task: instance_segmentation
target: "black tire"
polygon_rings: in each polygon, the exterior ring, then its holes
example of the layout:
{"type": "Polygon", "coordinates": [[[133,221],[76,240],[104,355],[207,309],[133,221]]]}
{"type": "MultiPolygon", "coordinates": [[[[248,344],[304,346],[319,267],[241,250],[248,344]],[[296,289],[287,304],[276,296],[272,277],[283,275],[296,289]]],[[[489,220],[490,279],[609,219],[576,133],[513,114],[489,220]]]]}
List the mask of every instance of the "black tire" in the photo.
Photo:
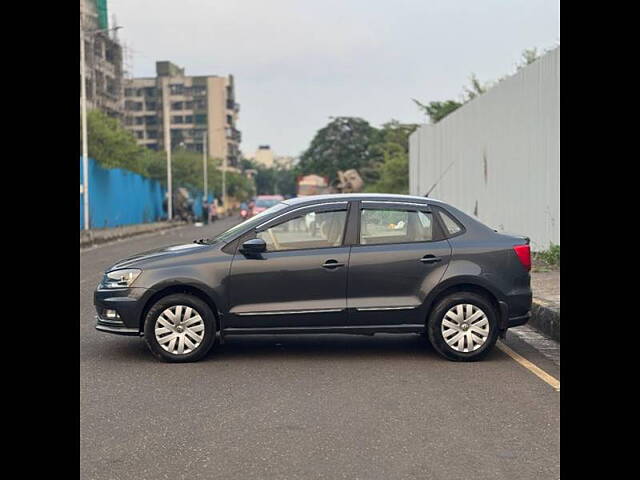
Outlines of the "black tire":
{"type": "Polygon", "coordinates": [[[427,330],[429,341],[437,352],[447,359],[454,361],[476,361],[481,359],[487,355],[496,343],[499,334],[498,327],[498,319],[495,307],[488,299],[481,295],[470,292],[457,292],[446,296],[437,302],[430,315],[427,324],[427,330]],[[474,305],[482,310],[485,314],[488,320],[489,326],[489,333],[487,339],[478,349],[471,352],[464,352],[458,351],[448,345],[443,336],[442,331],[442,322],[448,310],[452,307],[459,304],[469,304],[474,305]]]}
{"type": "Polygon", "coordinates": [[[145,341],[153,354],[159,359],[166,362],[177,363],[195,362],[205,356],[210,350],[214,344],[216,337],[216,320],[214,315],[209,306],[202,300],[195,296],[187,294],[171,294],[158,300],[150,309],[145,317],[144,334],[145,341]],[[184,305],[192,308],[199,314],[203,321],[204,327],[204,334],[201,343],[191,352],[184,354],[174,354],[166,350],[158,343],[155,333],[155,327],[157,319],[166,309],[178,305],[184,305]]]}

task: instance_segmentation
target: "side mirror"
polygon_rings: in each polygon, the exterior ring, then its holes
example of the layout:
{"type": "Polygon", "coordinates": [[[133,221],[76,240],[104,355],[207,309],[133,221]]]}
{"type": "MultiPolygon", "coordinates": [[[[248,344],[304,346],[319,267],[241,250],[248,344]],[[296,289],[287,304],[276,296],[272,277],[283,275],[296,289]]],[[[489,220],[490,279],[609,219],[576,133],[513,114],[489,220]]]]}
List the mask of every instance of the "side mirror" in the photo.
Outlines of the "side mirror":
{"type": "Polygon", "coordinates": [[[257,254],[262,253],[266,251],[266,243],[263,239],[259,238],[255,238],[245,241],[242,245],[240,251],[243,253],[253,254],[257,254]]]}

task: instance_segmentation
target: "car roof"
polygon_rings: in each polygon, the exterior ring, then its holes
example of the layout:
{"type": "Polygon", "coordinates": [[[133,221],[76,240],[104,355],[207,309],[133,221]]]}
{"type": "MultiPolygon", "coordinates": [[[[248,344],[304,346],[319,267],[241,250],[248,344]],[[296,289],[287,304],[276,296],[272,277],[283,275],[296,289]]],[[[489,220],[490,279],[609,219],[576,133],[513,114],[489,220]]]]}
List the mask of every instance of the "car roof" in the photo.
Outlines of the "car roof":
{"type": "Polygon", "coordinates": [[[288,205],[299,205],[308,203],[312,203],[342,200],[340,201],[362,200],[375,201],[373,200],[421,203],[441,204],[444,203],[432,198],[416,196],[397,194],[364,193],[344,194],[337,194],[328,194],[297,197],[292,198],[282,201],[288,205]]]}
{"type": "Polygon", "coordinates": [[[285,198],[281,195],[259,195],[255,197],[258,199],[276,199],[281,200],[285,198]]]}

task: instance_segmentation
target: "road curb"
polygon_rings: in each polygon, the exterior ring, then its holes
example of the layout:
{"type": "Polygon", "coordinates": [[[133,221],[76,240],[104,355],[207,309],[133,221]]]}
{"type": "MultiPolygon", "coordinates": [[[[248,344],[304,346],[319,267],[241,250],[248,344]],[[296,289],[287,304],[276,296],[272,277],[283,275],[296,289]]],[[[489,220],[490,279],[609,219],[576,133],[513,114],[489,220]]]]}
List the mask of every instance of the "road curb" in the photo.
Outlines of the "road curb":
{"type": "Polygon", "coordinates": [[[542,333],[556,341],[560,342],[560,308],[559,304],[553,304],[540,299],[534,298],[532,304],[531,317],[528,324],[542,333]]]}
{"type": "Polygon", "coordinates": [[[131,237],[147,233],[157,232],[171,229],[183,226],[187,224],[186,222],[156,222],[154,223],[130,225],[105,229],[94,229],[80,232],[80,248],[85,248],[117,240],[131,237]]]}

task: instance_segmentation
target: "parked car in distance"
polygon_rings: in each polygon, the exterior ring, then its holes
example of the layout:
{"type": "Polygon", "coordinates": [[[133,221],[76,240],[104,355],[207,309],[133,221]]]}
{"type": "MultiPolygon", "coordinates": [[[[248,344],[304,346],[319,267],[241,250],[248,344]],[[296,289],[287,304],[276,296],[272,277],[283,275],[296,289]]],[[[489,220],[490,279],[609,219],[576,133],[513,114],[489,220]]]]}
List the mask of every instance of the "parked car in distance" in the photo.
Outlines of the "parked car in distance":
{"type": "Polygon", "coordinates": [[[254,204],[251,210],[250,216],[254,216],[264,211],[280,202],[284,200],[284,197],[281,195],[261,195],[256,197],[254,204]]]}
{"type": "Polygon", "coordinates": [[[532,299],[530,280],[531,257],[528,237],[499,233],[452,206],[431,198],[375,194],[343,194],[295,198],[283,201],[213,238],[139,254],[120,261],[108,268],[94,295],[98,331],[142,337],[157,358],[171,362],[195,361],[207,354],[218,337],[247,334],[301,334],[342,333],[371,335],[378,333],[413,333],[425,335],[438,353],[451,360],[470,361],[484,357],[508,328],[527,323],[532,299]],[[323,226],[312,234],[309,229],[289,227],[303,224],[308,215],[323,226]]]}

